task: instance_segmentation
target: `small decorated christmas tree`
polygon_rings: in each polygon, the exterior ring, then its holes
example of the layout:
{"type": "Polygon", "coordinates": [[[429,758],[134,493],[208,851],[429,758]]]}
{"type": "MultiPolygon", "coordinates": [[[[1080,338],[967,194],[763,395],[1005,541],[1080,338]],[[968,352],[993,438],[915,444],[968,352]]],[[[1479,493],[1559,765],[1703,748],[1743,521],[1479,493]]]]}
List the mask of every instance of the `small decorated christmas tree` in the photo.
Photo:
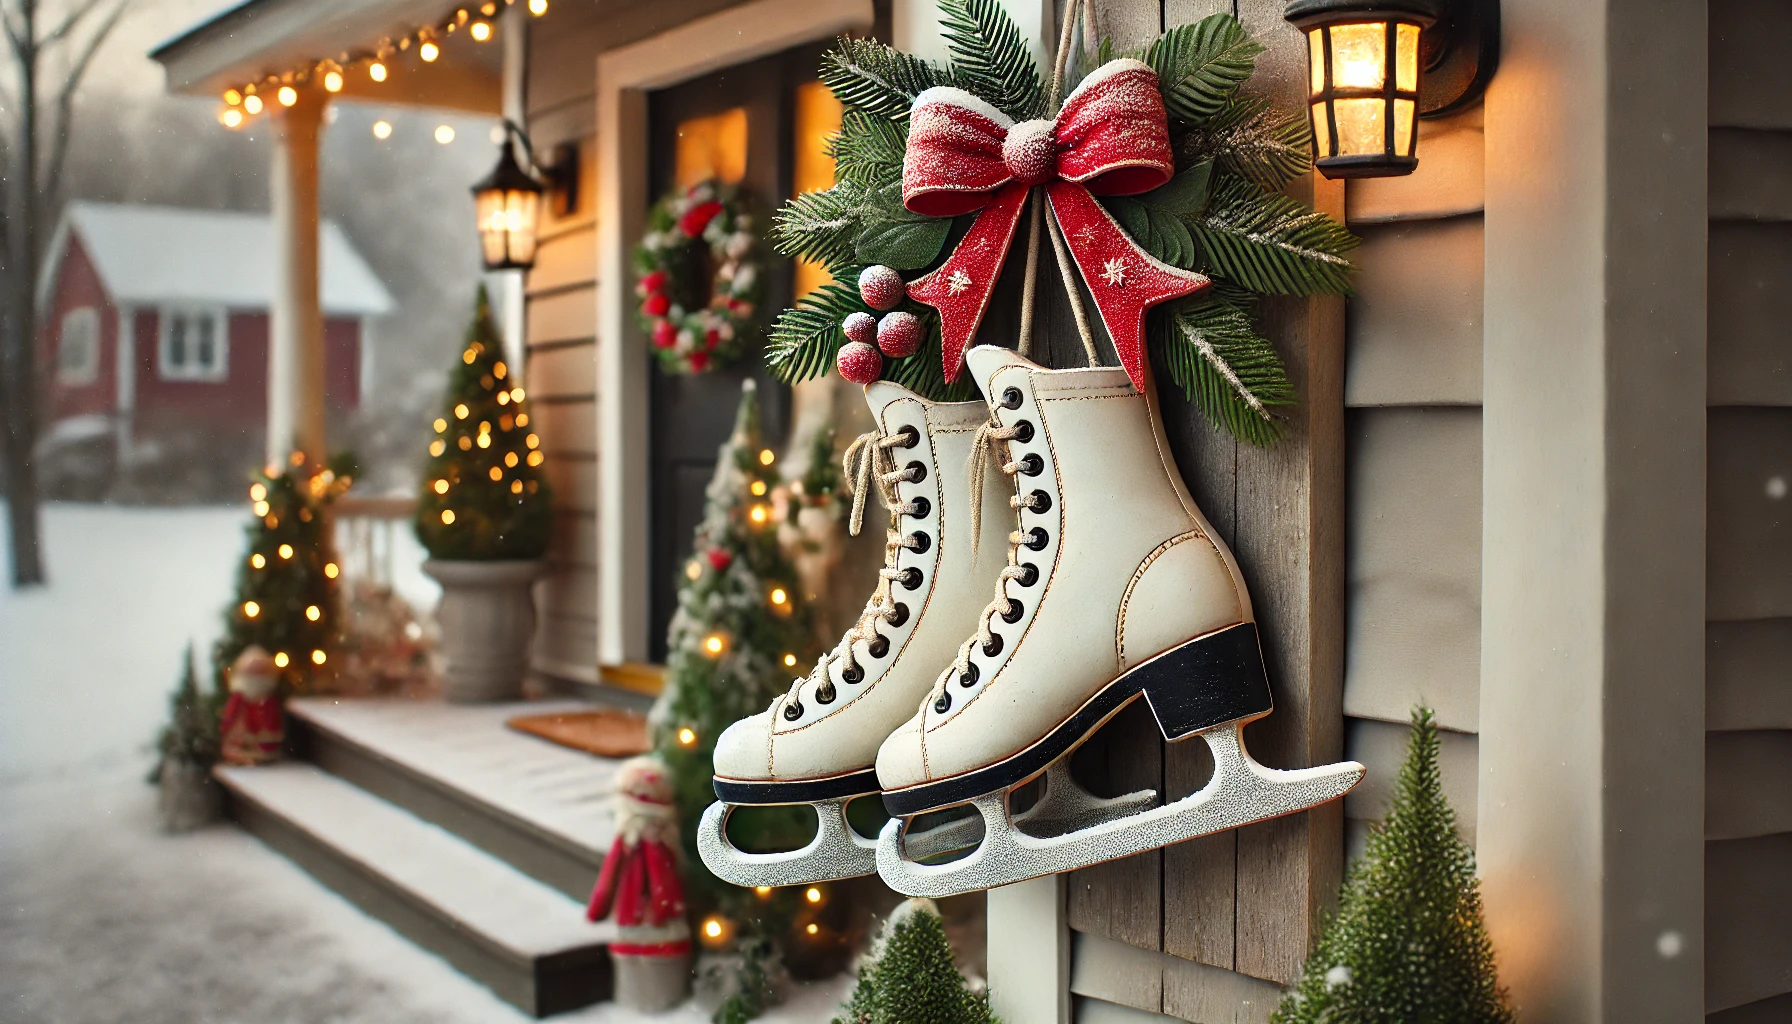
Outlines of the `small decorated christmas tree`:
{"type": "Polygon", "coordinates": [[[860,966],[857,986],[832,1024],[998,1024],[989,1007],[987,993],[972,992],[957,968],[937,907],[929,900],[911,899],[895,910],[860,966]]]}
{"type": "Polygon", "coordinates": [[[315,471],[297,464],[283,471],[271,466],[250,486],[255,518],[247,529],[249,545],[239,569],[236,597],[225,613],[225,631],[214,649],[214,674],[219,693],[225,688],[225,672],[248,646],[259,646],[272,654],[283,694],[318,691],[333,677],[342,628],[338,566],[325,507],[351,483],[350,465],[340,458],[334,468],[315,471]]]}
{"type": "Polygon", "coordinates": [[[444,411],[433,423],[436,436],[429,447],[430,459],[423,476],[415,523],[418,538],[433,558],[455,561],[522,560],[538,558],[548,547],[551,529],[550,493],[541,468],[544,460],[522,389],[502,357],[502,347],[484,286],[480,287],[466,342],[451,372],[444,411]]]}
{"type": "Polygon", "coordinates": [[[1414,711],[1408,754],[1399,775],[1394,802],[1384,823],[1371,834],[1366,850],[1349,871],[1338,912],[1329,923],[1300,980],[1273,1017],[1274,1024],[1509,1024],[1516,1019],[1497,980],[1493,950],[1484,925],[1472,851],[1457,835],[1455,817],[1442,792],[1438,731],[1429,708],[1414,711]]]}
{"type": "MultiPolygon", "coordinates": [[[[219,759],[218,712],[221,702],[219,695],[201,693],[193,650],[189,643],[183,663],[183,675],[169,702],[169,717],[158,736],[157,747],[161,760],[193,765],[207,770],[219,759]]],[[[159,778],[160,764],[152,778],[159,778]]]]}

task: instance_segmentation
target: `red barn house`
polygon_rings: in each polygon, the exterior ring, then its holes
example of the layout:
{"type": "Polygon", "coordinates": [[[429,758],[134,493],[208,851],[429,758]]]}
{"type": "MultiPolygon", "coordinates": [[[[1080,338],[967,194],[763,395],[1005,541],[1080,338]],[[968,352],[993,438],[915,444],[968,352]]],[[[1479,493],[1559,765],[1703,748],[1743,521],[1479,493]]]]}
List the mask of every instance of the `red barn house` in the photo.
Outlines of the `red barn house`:
{"type": "MultiPolygon", "coordinates": [[[[40,357],[47,379],[45,463],[54,478],[66,451],[99,449],[119,468],[260,447],[256,437],[266,424],[269,311],[275,285],[274,230],[267,215],[89,202],[70,203],[56,231],[40,285],[40,357]]],[[[327,402],[332,412],[353,411],[366,399],[371,385],[369,319],[392,311],[394,300],[336,223],[321,224],[320,259],[327,402]]]]}

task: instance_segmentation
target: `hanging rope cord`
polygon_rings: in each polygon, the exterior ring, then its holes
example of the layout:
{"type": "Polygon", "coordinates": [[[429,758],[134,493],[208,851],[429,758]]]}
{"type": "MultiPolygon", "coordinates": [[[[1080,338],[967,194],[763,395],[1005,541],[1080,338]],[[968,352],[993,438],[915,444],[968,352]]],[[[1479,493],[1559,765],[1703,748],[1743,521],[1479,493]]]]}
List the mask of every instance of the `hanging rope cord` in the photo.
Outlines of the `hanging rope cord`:
{"type": "MultiPolygon", "coordinates": [[[[1077,281],[1077,275],[1056,219],[1043,217],[1046,196],[1043,187],[1035,187],[1029,192],[1030,215],[1028,245],[1017,351],[1023,356],[1031,357],[1037,288],[1036,283],[1042,220],[1048,228],[1056,260],[1089,367],[1102,366],[1077,281]]],[[[976,633],[961,645],[953,662],[940,676],[921,707],[938,700],[954,677],[972,679],[969,658],[974,647],[990,648],[994,638],[990,621],[996,614],[1018,617],[1018,603],[1007,596],[1007,582],[1026,578],[1030,571],[1018,564],[1018,552],[1027,536],[1017,529],[1008,534],[1007,565],[1000,571],[994,599],[980,612],[976,633]]],[[[988,462],[997,456],[996,445],[1002,445],[1000,470],[1012,479],[1021,469],[1021,463],[1010,456],[1006,445],[1020,434],[1019,427],[1002,427],[992,409],[990,418],[976,431],[968,464],[972,552],[979,546],[985,472],[988,462]]],[[[1091,8],[1082,0],[1067,0],[1050,86],[1050,107],[1055,110],[1062,104],[1065,80],[1078,16],[1082,15],[1084,38],[1091,36],[1091,8]]],[[[1021,496],[1018,491],[1007,499],[1012,510],[1035,510],[1032,495],[1021,496]]]]}
{"type": "Polygon", "coordinates": [[[861,533],[867,497],[874,491],[890,515],[890,527],[887,532],[884,563],[880,569],[878,585],[855,624],[845,632],[835,648],[823,654],[807,676],[795,679],[786,695],[786,702],[800,704],[799,690],[807,683],[814,683],[820,703],[832,702],[835,690],[828,668],[836,662],[844,663],[843,672],[850,673],[858,668],[852,645],[859,641],[872,642],[879,636],[878,625],[898,618],[890,586],[918,570],[896,568],[900,551],[920,549],[912,534],[903,534],[897,527],[901,517],[919,513],[919,502],[898,500],[895,484],[914,480],[912,469],[894,469],[892,451],[912,444],[905,431],[890,435],[875,430],[858,436],[845,450],[842,461],[843,471],[854,494],[848,525],[851,537],[861,533]]]}

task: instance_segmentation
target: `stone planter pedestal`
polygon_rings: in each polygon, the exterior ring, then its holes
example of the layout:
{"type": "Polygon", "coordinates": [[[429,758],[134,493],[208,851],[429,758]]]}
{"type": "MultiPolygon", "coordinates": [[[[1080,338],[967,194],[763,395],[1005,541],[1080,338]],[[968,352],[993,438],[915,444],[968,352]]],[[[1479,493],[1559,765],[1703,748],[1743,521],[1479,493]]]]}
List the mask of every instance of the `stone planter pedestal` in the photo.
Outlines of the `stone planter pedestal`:
{"type": "Polygon", "coordinates": [[[536,620],[531,586],[544,570],[542,561],[454,561],[431,559],[423,562],[422,570],[443,585],[443,594],[437,615],[445,666],[445,698],[456,703],[495,702],[520,699],[536,620]]]}

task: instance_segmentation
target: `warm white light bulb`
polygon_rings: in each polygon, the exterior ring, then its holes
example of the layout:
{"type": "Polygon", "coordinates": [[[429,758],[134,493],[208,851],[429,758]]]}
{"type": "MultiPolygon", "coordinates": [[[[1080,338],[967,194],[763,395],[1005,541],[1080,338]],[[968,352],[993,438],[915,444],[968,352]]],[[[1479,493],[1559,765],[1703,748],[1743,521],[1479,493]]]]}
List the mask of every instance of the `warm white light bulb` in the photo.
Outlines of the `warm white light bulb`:
{"type": "Polygon", "coordinates": [[[298,95],[297,90],[290,86],[282,86],[279,90],[277,94],[278,101],[284,106],[291,107],[295,105],[298,99],[298,95]]]}
{"type": "Polygon", "coordinates": [[[426,62],[432,62],[436,60],[440,54],[440,50],[438,45],[432,41],[425,41],[420,46],[418,52],[420,58],[426,62]]]}
{"type": "Polygon", "coordinates": [[[470,36],[477,42],[486,42],[492,37],[492,26],[486,21],[474,21],[469,29],[470,36]]]}
{"type": "Polygon", "coordinates": [[[248,114],[253,115],[258,114],[263,110],[264,106],[263,102],[259,96],[254,94],[248,94],[243,101],[243,108],[248,114]]]}
{"type": "Polygon", "coordinates": [[[368,74],[372,81],[379,83],[386,81],[388,76],[388,70],[386,66],[383,62],[375,61],[368,66],[368,74]]]}
{"type": "Polygon", "coordinates": [[[340,92],[344,85],[343,75],[339,71],[330,70],[323,77],[323,84],[326,91],[333,93],[340,92]]]}
{"type": "Polygon", "coordinates": [[[455,131],[453,127],[449,125],[444,124],[439,126],[435,129],[434,136],[435,140],[440,144],[445,145],[452,143],[455,138],[455,131]]]}

